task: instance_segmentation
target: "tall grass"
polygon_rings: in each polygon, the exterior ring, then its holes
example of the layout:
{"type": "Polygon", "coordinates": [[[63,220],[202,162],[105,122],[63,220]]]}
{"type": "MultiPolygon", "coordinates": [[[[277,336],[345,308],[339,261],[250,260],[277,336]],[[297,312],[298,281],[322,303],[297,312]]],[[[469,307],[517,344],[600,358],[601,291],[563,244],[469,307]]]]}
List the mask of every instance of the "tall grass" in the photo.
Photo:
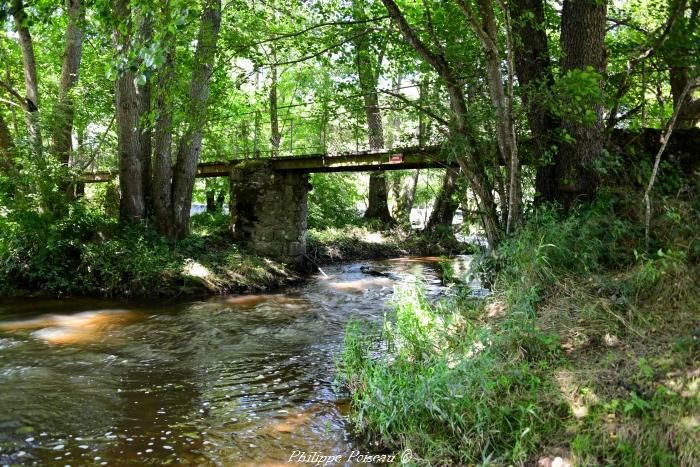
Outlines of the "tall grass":
{"type": "Polygon", "coordinates": [[[352,392],[355,428],[392,449],[409,448],[426,463],[478,463],[486,461],[513,462],[524,461],[541,439],[558,428],[558,413],[565,408],[552,397],[553,392],[541,375],[543,362],[556,358],[556,351],[549,337],[522,326],[508,326],[498,329],[475,325],[464,318],[469,315],[471,304],[448,302],[429,304],[419,288],[398,289],[394,308],[381,331],[356,322],[347,327],[341,370],[342,378],[352,392]],[[536,362],[527,357],[534,353],[544,358],[536,362]]]}

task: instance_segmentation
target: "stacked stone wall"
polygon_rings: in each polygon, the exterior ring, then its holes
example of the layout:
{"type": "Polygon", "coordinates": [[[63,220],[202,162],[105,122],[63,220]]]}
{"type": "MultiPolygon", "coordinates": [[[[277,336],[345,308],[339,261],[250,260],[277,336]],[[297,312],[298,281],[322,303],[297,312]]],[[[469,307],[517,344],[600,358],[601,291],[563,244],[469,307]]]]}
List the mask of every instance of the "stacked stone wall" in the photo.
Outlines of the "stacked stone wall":
{"type": "Polygon", "coordinates": [[[307,200],[310,187],[308,174],[291,172],[276,172],[262,160],[233,167],[230,178],[231,188],[230,204],[231,222],[230,227],[235,238],[259,254],[290,263],[303,263],[306,250],[306,239],[308,208],[307,200]]]}

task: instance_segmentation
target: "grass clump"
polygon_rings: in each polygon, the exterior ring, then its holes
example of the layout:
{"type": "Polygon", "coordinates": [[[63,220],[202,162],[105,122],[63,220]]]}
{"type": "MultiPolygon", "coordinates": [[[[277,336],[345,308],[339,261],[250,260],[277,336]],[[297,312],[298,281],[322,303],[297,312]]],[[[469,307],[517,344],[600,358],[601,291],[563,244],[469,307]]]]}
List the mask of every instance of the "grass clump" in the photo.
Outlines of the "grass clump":
{"type": "Polygon", "coordinates": [[[449,302],[428,303],[418,288],[401,292],[381,332],[367,332],[365,326],[355,323],[348,327],[340,375],[352,394],[353,418],[357,430],[390,449],[411,449],[424,464],[501,462],[505,463],[525,461],[534,448],[561,426],[558,421],[565,407],[557,400],[551,384],[542,376],[546,366],[557,359],[557,351],[551,338],[533,327],[511,322],[501,328],[485,326],[467,319],[474,313],[473,304],[449,302]]]}

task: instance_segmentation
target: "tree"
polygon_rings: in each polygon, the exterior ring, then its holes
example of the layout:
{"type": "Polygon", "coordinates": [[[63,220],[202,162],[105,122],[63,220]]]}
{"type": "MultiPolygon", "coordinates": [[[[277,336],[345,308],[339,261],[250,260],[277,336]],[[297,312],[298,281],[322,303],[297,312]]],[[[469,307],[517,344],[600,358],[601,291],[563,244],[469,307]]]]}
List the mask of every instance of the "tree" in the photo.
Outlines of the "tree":
{"type": "Polygon", "coordinates": [[[157,112],[154,139],[155,158],[151,167],[151,133],[145,120],[150,110],[151,91],[146,75],[135,73],[133,44],[146,44],[152,39],[152,21],[148,15],[142,15],[135,38],[128,0],[116,0],[115,9],[120,26],[115,31],[115,43],[122,56],[122,67],[116,83],[116,106],[119,141],[121,202],[120,207],[120,220],[127,223],[138,222],[146,218],[151,206],[156,227],[161,233],[172,239],[182,238],[189,233],[189,220],[196,169],[200,154],[204,127],[206,123],[209,91],[221,21],[221,0],[207,0],[203,6],[187,100],[185,128],[177,146],[176,163],[172,164],[173,122],[173,100],[169,98],[175,74],[176,37],[172,30],[172,7],[168,1],[161,7],[165,25],[163,41],[164,56],[157,83],[155,108],[157,112]]]}
{"type": "Polygon", "coordinates": [[[201,153],[203,130],[207,120],[206,116],[210,86],[210,81],[213,70],[221,21],[221,0],[207,0],[204,6],[201,18],[192,74],[188,96],[189,102],[187,110],[187,119],[186,128],[178,143],[177,161],[174,167],[172,182],[172,211],[173,229],[170,233],[173,238],[181,238],[189,234],[189,218],[197,164],[201,153]]]}
{"type": "Polygon", "coordinates": [[[38,79],[34,49],[32,38],[28,26],[28,19],[24,9],[23,0],[11,0],[12,11],[21,49],[23,61],[23,70],[25,86],[25,103],[23,107],[25,110],[25,118],[33,150],[36,156],[42,156],[43,148],[39,110],[39,100],[38,79]]]}
{"type": "MultiPolygon", "coordinates": [[[[359,34],[353,41],[359,86],[363,97],[365,114],[367,122],[369,149],[374,151],[383,149],[385,145],[382,118],[379,103],[379,96],[377,89],[384,49],[381,45],[378,56],[374,56],[370,48],[370,34],[359,34]]],[[[364,219],[374,219],[386,224],[391,223],[392,219],[388,207],[388,195],[386,178],[384,173],[380,171],[370,173],[369,183],[368,204],[364,219]]],[[[360,5],[356,1],[353,5],[353,15],[356,20],[366,20],[367,16],[360,5]]]]}
{"type": "Polygon", "coordinates": [[[471,188],[479,199],[484,229],[491,245],[496,245],[501,235],[501,228],[498,216],[496,202],[493,195],[493,185],[486,172],[487,164],[483,157],[477,150],[474,133],[470,125],[463,85],[454,69],[447,60],[444,49],[437,44],[437,52],[428,47],[409,24],[397,4],[392,0],[381,0],[389,13],[401,34],[421,58],[435,70],[442,80],[447,89],[452,115],[448,123],[452,150],[471,188]]]}
{"type": "Polygon", "coordinates": [[[548,93],[554,82],[551,66],[550,54],[545,26],[544,0],[510,0],[508,4],[511,21],[515,62],[515,69],[520,89],[520,96],[527,109],[527,120],[534,145],[533,156],[538,155],[535,184],[536,194],[535,202],[554,201],[552,164],[545,156],[549,153],[554,142],[554,132],[560,123],[548,107],[548,93]]]}
{"type": "Polygon", "coordinates": [[[426,227],[427,230],[434,230],[440,227],[447,228],[451,228],[455,213],[460,203],[454,197],[457,190],[458,171],[450,168],[448,168],[444,177],[441,189],[436,198],[435,203],[426,227]]]}
{"type": "Polygon", "coordinates": [[[120,221],[126,223],[140,222],[146,218],[146,202],[144,188],[145,175],[147,172],[139,129],[143,114],[144,107],[140,102],[139,89],[136,75],[132,68],[133,62],[134,27],[129,0],[115,0],[113,5],[117,26],[114,32],[114,41],[119,57],[119,74],[115,84],[115,105],[118,140],[120,195],[120,221]]]}
{"type": "Polygon", "coordinates": [[[678,110],[677,128],[694,128],[700,121],[700,98],[694,96],[699,88],[700,84],[693,84],[693,80],[698,76],[697,63],[697,57],[693,52],[700,43],[700,36],[698,18],[700,11],[700,0],[691,0],[687,8],[687,0],[670,0],[669,5],[669,20],[673,20],[669,40],[665,42],[662,53],[669,70],[669,78],[674,108],[678,110]],[[674,15],[679,9],[682,13],[674,20],[674,15]],[[690,91],[684,93],[684,89],[690,84],[690,91]],[[690,14],[685,14],[688,9],[690,14]]]}
{"type": "Polygon", "coordinates": [[[591,89],[577,106],[584,112],[562,112],[562,128],[568,139],[559,148],[554,167],[554,198],[567,209],[580,199],[591,199],[598,185],[598,178],[594,170],[594,165],[601,157],[604,142],[603,133],[602,108],[599,96],[600,92],[600,81],[605,70],[605,57],[604,40],[606,29],[606,2],[595,0],[564,0],[562,12],[561,37],[562,58],[561,65],[563,77],[571,78],[569,90],[588,85],[591,89]]]}
{"type": "Polygon", "coordinates": [[[495,125],[497,130],[496,137],[501,157],[505,162],[508,181],[508,203],[505,229],[508,234],[520,220],[522,212],[522,192],[520,176],[520,164],[517,147],[515,124],[513,113],[513,50],[509,25],[509,11],[503,7],[503,13],[506,20],[507,56],[507,87],[504,87],[501,70],[501,56],[499,48],[498,26],[496,22],[493,0],[478,0],[477,4],[481,22],[466,0],[457,0],[457,3],[465,16],[470,27],[479,40],[484,52],[487,73],[486,74],[491,101],[496,113],[495,125]]]}
{"type": "Polygon", "coordinates": [[[58,102],[54,111],[53,134],[52,133],[53,145],[52,151],[57,158],[68,166],[71,149],[71,140],[73,125],[73,99],[71,93],[78,81],[82,51],[83,38],[82,27],[85,17],[84,9],[80,0],[66,0],[66,9],[68,17],[68,23],[65,35],[66,40],[62,63],[59,90],[58,102]]]}

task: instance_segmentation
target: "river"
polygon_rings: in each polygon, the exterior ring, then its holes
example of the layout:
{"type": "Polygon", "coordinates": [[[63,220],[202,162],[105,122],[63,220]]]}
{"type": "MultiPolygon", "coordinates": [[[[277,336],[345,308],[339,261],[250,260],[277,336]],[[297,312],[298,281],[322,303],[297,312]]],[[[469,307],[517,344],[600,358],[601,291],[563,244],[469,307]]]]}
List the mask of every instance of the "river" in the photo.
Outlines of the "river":
{"type": "MultiPolygon", "coordinates": [[[[196,465],[277,465],[286,463],[295,450],[348,456],[352,451],[373,452],[354,438],[347,423],[348,401],[333,383],[335,360],[341,352],[345,325],[352,317],[381,322],[397,283],[406,283],[422,277],[430,295],[442,294],[437,258],[401,258],[393,260],[356,263],[329,267],[301,285],[275,294],[213,297],[202,301],[109,301],[85,298],[61,300],[5,300],[0,303],[0,464],[75,465],[191,464],[196,465]],[[389,276],[372,276],[360,270],[364,265],[389,276]]],[[[470,258],[464,257],[454,263],[458,269],[466,269],[470,258]]]]}

